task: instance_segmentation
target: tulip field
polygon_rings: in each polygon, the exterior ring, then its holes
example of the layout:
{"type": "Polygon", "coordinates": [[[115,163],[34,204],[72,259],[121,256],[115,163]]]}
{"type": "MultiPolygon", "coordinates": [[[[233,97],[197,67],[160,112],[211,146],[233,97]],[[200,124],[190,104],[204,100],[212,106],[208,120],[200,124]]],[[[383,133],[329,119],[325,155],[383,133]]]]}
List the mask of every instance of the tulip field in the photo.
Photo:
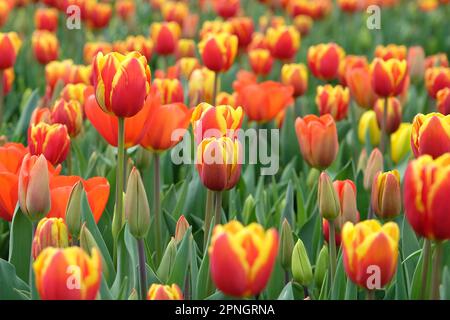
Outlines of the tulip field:
{"type": "Polygon", "coordinates": [[[450,300],[450,87],[450,0],[0,0],[0,300],[245,300],[256,304],[264,300],[450,300]]]}

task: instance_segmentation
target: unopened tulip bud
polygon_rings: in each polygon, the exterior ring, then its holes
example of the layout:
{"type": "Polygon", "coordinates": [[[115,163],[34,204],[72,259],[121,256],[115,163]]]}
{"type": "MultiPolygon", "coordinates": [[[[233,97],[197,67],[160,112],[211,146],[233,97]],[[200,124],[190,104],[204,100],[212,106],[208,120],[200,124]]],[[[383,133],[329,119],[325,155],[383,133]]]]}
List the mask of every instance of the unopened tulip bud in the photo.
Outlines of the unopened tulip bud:
{"type": "Polygon", "coordinates": [[[280,238],[280,243],[279,248],[281,264],[282,265],[284,269],[289,270],[287,269],[291,266],[293,247],[294,249],[294,240],[291,227],[289,223],[285,218],[282,224],[280,238]]]}
{"type": "Polygon", "coordinates": [[[50,198],[50,194],[48,170],[48,165],[47,161],[43,155],[37,156],[32,156],[28,153],[23,160],[19,175],[18,190],[19,204],[22,211],[27,216],[33,221],[38,221],[47,214],[50,210],[51,203],[50,198]]]}
{"type": "MultiPolygon", "coordinates": [[[[395,97],[389,97],[387,100],[388,101],[387,106],[387,111],[386,122],[384,131],[388,134],[395,132],[399,128],[402,118],[402,107],[399,99],[395,97]]],[[[382,128],[382,124],[385,110],[386,110],[385,105],[387,101],[383,98],[376,101],[374,106],[374,110],[376,114],[377,122],[379,128],[382,128]]]]}
{"type": "Polygon", "coordinates": [[[318,181],[320,175],[320,171],[318,169],[312,168],[311,169],[308,174],[307,179],[307,186],[312,189],[317,181],[318,181]]]}
{"type": "MultiPolygon", "coordinates": [[[[92,234],[86,226],[85,222],[81,227],[80,236],[80,240],[79,245],[84,251],[88,252],[92,252],[94,250],[98,250],[96,251],[101,252],[99,247],[95,239],[92,234]]],[[[102,254],[100,254],[101,260],[102,260],[103,272],[104,276],[107,278],[109,274],[109,270],[105,260],[102,254]]]]}
{"type": "Polygon", "coordinates": [[[138,239],[144,238],[147,234],[150,226],[150,211],[146,193],[139,171],[135,168],[133,168],[130,174],[126,190],[127,190],[124,201],[125,211],[125,215],[129,225],[131,234],[138,239]]]}
{"type": "Polygon", "coordinates": [[[44,218],[40,220],[40,221],[36,229],[35,235],[32,244],[32,253],[35,260],[39,254],[43,250],[48,247],[52,247],[63,248],[68,247],[68,235],[67,228],[62,218],[44,218]]]}
{"type": "Polygon", "coordinates": [[[68,229],[73,238],[77,239],[80,233],[81,225],[81,197],[84,191],[83,185],[81,180],[74,185],[70,194],[66,209],[65,217],[68,229]]]}
{"type": "Polygon", "coordinates": [[[293,250],[292,255],[292,272],[294,280],[303,286],[307,286],[311,283],[313,278],[312,269],[305,247],[302,241],[299,239],[296,244],[293,250]]]}
{"type": "Polygon", "coordinates": [[[379,144],[381,136],[381,132],[378,126],[376,113],[372,110],[368,110],[363,113],[359,121],[358,130],[358,138],[360,142],[364,144],[367,143],[366,139],[368,138],[371,145],[374,146],[379,144]]]}
{"type": "Polygon", "coordinates": [[[318,257],[317,257],[314,275],[314,281],[317,287],[321,289],[326,273],[327,275],[329,264],[329,257],[328,246],[324,245],[319,253],[318,257]]]}
{"type": "Polygon", "coordinates": [[[246,199],[244,202],[243,209],[243,215],[244,221],[249,222],[249,220],[251,216],[255,209],[256,203],[255,205],[255,201],[252,195],[250,194],[246,199]]]}
{"type": "Polygon", "coordinates": [[[372,208],[378,217],[390,219],[400,214],[401,208],[401,197],[400,176],[398,170],[383,172],[385,173],[380,172],[377,174],[373,181],[371,198],[372,208]]]}
{"type": "Polygon", "coordinates": [[[365,169],[367,165],[368,159],[368,157],[366,149],[362,149],[361,153],[358,159],[357,168],[357,172],[364,172],[365,169]]]}
{"type": "Polygon", "coordinates": [[[340,211],[340,207],[339,198],[334,187],[330,178],[326,172],[322,172],[319,179],[318,192],[319,211],[322,217],[328,220],[333,220],[339,216],[340,211]]]}
{"type": "Polygon", "coordinates": [[[157,274],[160,280],[164,282],[168,280],[173,268],[173,263],[175,259],[177,252],[177,243],[173,236],[167,246],[162,258],[161,262],[157,270],[157,274]]]}
{"type": "Polygon", "coordinates": [[[373,180],[375,176],[379,171],[383,171],[384,166],[383,161],[383,156],[378,148],[375,148],[371,153],[368,160],[366,168],[364,172],[364,179],[363,183],[365,190],[369,190],[372,186],[373,180]]]}
{"type": "Polygon", "coordinates": [[[178,220],[176,225],[175,236],[175,240],[177,244],[181,242],[187,230],[188,230],[190,225],[184,216],[185,215],[181,215],[178,220]]]}

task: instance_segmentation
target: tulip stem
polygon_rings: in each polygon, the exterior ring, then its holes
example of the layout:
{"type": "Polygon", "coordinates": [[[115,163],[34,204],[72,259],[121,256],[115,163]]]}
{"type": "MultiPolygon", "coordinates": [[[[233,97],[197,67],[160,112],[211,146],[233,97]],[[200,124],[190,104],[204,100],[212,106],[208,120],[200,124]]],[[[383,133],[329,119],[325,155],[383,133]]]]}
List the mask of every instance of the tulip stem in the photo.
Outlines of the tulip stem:
{"type": "Polygon", "coordinates": [[[217,225],[221,223],[221,218],[222,200],[222,193],[221,191],[217,191],[215,194],[215,225],[217,225]]]}
{"type": "Polygon", "coordinates": [[[160,261],[161,253],[161,240],[160,217],[160,160],[159,156],[156,152],[154,155],[154,206],[155,214],[156,248],[156,257],[157,261],[160,261]]]}
{"type": "Polygon", "coordinates": [[[216,104],[216,97],[219,90],[219,74],[218,72],[214,72],[213,90],[213,92],[211,104],[214,105],[216,104]]]}
{"type": "Polygon", "coordinates": [[[425,238],[424,242],[423,253],[423,257],[422,278],[421,280],[422,284],[420,294],[420,299],[426,299],[426,293],[428,290],[427,282],[429,265],[431,246],[431,241],[425,238]]]}
{"type": "Polygon", "coordinates": [[[71,147],[70,147],[68,152],[66,160],[67,168],[67,173],[69,176],[72,175],[72,156],[71,147]]]}
{"type": "Polygon", "coordinates": [[[441,279],[441,272],[443,248],[442,242],[438,241],[437,243],[436,241],[435,252],[435,256],[433,261],[432,284],[432,299],[435,300],[439,300],[440,297],[439,290],[441,279]]]}
{"type": "Polygon", "coordinates": [[[123,225],[124,218],[123,203],[123,192],[124,188],[123,184],[124,178],[124,132],[124,118],[120,117],[118,119],[118,153],[117,157],[116,194],[116,203],[115,212],[113,220],[113,235],[115,240],[117,241],[118,235],[123,225]]]}
{"type": "Polygon", "coordinates": [[[330,282],[333,286],[336,267],[336,252],[335,231],[335,225],[334,220],[329,220],[329,238],[330,258],[330,282]]]}
{"type": "Polygon", "coordinates": [[[367,290],[367,295],[366,299],[369,300],[376,300],[375,295],[375,290],[367,290]]]}
{"type": "Polygon", "coordinates": [[[4,94],[3,81],[4,83],[4,74],[3,70],[0,70],[0,129],[1,129],[3,122],[3,118],[4,94]]]}
{"type": "Polygon", "coordinates": [[[386,129],[387,125],[388,97],[385,97],[383,112],[383,114],[381,126],[381,135],[380,150],[383,155],[387,149],[387,134],[386,129]]]}
{"type": "Polygon", "coordinates": [[[140,282],[140,288],[141,300],[146,300],[147,288],[146,266],[145,261],[146,261],[144,245],[144,240],[142,239],[137,239],[138,250],[139,260],[140,282]]]}
{"type": "Polygon", "coordinates": [[[212,190],[207,189],[206,200],[205,220],[204,221],[205,225],[204,236],[204,247],[206,251],[210,229],[211,223],[211,221],[213,216],[214,204],[214,194],[212,190]]]}

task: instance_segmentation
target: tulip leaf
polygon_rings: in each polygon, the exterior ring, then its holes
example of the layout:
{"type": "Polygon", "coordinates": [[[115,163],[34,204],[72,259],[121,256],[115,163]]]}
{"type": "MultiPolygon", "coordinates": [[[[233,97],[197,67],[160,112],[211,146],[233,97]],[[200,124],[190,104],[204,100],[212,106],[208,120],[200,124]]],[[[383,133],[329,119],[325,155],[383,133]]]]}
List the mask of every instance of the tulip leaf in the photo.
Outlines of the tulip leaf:
{"type": "Polygon", "coordinates": [[[100,294],[101,300],[113,300],[113,298],[110,291],[108,287],[108,285],[106,281],[104,276],[102,276],[101,284],[100,289],[100,294]]]}
{"type": "Polygon", "coordinates": [[[172,284],[175,283],[181,288],[184,289],[186,276],[190,263],[193,237],[192,236],[192,227],[189,227],[184,236],[179,246],[175,259],[173,268],[171,274],[170,274],[168,283],[172,284]]]}
{"type": "Polygon", "coordinates": [[[16,273],[16,269],[14,265],[0,258],[0,300],[25,300],[30,299],[29,287],[26,282],[19,278],[16,273]]]}
{"type": "MultiPolygon", "coordinates": [[[[419,243],[415,234],[413,230],[407,220],[405,216],[402,216],[403,220],[400,224],[401,226],[401,252],[403,257],[409,257],[412,253],[417,251],[421,249],[419,243]]],[[[405,262],[407,270],[406,271],[406,275],[409,280],[409,275],[412,275],[416,266],[418,262],[418,257],[414,256],[405,262]]]]}
{"type": "Polygon", "coordinates": [[[441,300],[450,300],[450,270],[447,264],[444,268],[442,278],[442,286],[441,284],[440,292],[441,300]]]}
{"type": "Polygon", "coordinates": [[[341,300],[345,298],[346,286],[347,279],[343,264],[343,255],[340,255],[337,260],[335,276],[334,281],[331,288],[331,299],[334,300],[341,300]]]}
{"type": "Polygon", "coordinates": [[[184,181],[182,184],[176,204],[172,212],[171,216],[176,220],[184,213],[182,211],[187,198],[189,183],[191,180],[191,173],[189,172],[184,181]]]}
{"type": "Polygon", "coordinates": [[[115,279],[113,284],[111,288],[111,292],[113,296],[117,299],[124,299],[128,297],[133,287],[135,276],[135,265],[132,264],[131,256],[127,248],[125,240],[125,227],[123,227],[119,233],[117,240],[117,271],[115,279]]]}
{"type": "Polygon", "coordinates": [[[285,284],[285,273],[283,268],[281,265],[281,263],[278,258],[275,261],[274,266],[267,285],[265,291],[264,289],[265,298],[270,299],[277,299],[277,297],[279,297],[281,291],[282,291],[285,284]]]}
{"type": "Polygon", "coordinates": [[[10,242],[10,249],[8,261],[15,266],[18,277],[27,283],[29,283],[31,254],[32,232],[32,223],[22,212],[17,204],[11,225],[10,242]]]}
{"type": "Polygon", "coordinates": [[[292,282],[288,282],[283,289],[278,297],[278,300],[294,300],[294,298],[292,286],[292,282]]]}
{"type": "Polygon", "coordinates": [[[424,251],[422,248],[421,253],[412,278],[409,295],[409,299],[420,299],[425,297],[429,297],[431,292],[430,287],[432,270],[431,265],[431,259],[429,259],[429,264],[426,283],[428,284],[427,288],[423,288],[422,285],[423,266],[424,258],[424,251]]]}
{"type": "Polygon", "coordinates": [[[361,171],[357,174],[356,178],[357,200],[357,207],[360,214],[360,219],[361,221],[367,219],[368,211],[368,207],[370,203],[370,193],[365,190],[364,187],[363,180],[364,182],[364,177],[362,172],[361,171]]]}
{"type": "Polygon", "coordinates": [[[15,141],[21,141],[24,136],[26,140],[26,132],[30,122],[31,116],[34,110],[37,106],[39,102],[40,97],[39,96],[38,89],[35,89],[28,98],[28,99],[22,112],[15,129],[13,136],[15,141]]]}
{"type": "Polygon", "coordinates": [[[408,298],[408,286],[406,282],[405,268],[406,268],[405,264],[401,263],[397,263],[397,272],[395,278],[395,299],[398,300],[404,300],[408,298]]]}
{"type": "Polygon", "coordinates": [[[297,138],[295,128],[295,120],[294,111],[293,107],[287,107],[286,110],[285,116],[281,130],[281,164],[287,164],[298,154],[299,150],[298,143],[296,143],[297,138]]]}
{"type": "Polygon", "coordinates": [[[286,201],[281,218],[280,225],[279,223],[280,227],[282,223],[285,218],[289,222],[290,226],[294,226],[295,224],[294,202],[294,200],[293,189],[291,181],[289,181],[286,193],[286,201]]]}
{"type": "Polygon", "coordinates": [[[214,286],[213,286],[210,274],[209,255],[207,251],[204,256],[200,265],[196,286],[196,290],[195,291],[196,295],[192,295],[194,299],[203,299],[211,295],[214,290],[214,286]]]}
{"type": "Polygon", "coordinates": [[[167,229],[170,235],[175,235],[177,221],[174,218],[168,211],[164,209],[163,211],[163,215],[165,223],[167,227],[167,229]]]}
{"type": "Polygon", "coordinates": [[[347,279],[347,282],[345,292],[345,300],[357,300],[358,298],[358,287],[349,279],[347,279]]]}

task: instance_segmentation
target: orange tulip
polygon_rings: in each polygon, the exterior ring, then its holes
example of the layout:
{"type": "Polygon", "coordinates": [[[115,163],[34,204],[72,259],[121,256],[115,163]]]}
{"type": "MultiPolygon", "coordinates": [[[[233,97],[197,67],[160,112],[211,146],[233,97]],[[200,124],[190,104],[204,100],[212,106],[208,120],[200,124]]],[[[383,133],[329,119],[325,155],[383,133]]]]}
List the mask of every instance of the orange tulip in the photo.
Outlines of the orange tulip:
{"type": "Polygon", "coordinates": [[[314,115],[308,115],[303,118],[296,118],[295,127],[298,140],[303,158],[307,161],[310,166],[321,169],[326,168],[332,164],[336,157],[339,147],[336,125],[333,118],[329,113],[319,117],[314,115]]]}
{"type": "Polygon", "coordinates": [[[335,120],[335,121],[339,121],[347,117],[348,109],[350,100],[350,96],[348,88],[343,88],[342,86],[338,85],[334,87],[328,84],[326,86],[317,86],[317,92],[315,101],[321,115],[327,114],[331,114],[335,120]]]}
{"type": "Polygon", "coordinates": [[[446,88],[442,89],[437,92],[436,99],[437,110],[441,113],[445,115],[446,115],[450,114],[450,86],[446,88]]]}
{"type": "Polygon", "coordinates": [[[330,80],[334,79],[338,76],[339,68],[341,62],[345,56],[345,52],[341,47],[334,43],[330,43],[326,44],[321,44],[314,46],[309,47],[307,56],[308,64],[309,68],[314,76],[322,80],[330,80]]]}
{"type": "Polygon", "coordinates": [[[231,67],[234,62],[237,53],[238,43],[238,38],[234,35],[226,33],[219,33],[217,34],[210,34],[203,40],[199,43],[199,49],[204,65],[209,69],[215,72],[222,72],[226,71],[231,67]]]}
{"type": "Polygon", "coordinates": [[[52,217],[65,219],[66,209],[72,189],[77,182],[81,181],[86,192],[91,211],[96,222],[100,220],[107,203],[110,191],[110,186],[107,179],[102,177],[95,177],[85,180],[77,176],[54,176],[50,178],[50,182],[51,208],[46,217],[52,217]]]}
{"type": "Polygon", "coordinates": [[[183,103],[174,103],[161,105],[158,101],[159,97],[154,98],[158,102],[150,101],[152,98],[149,99],[149,116],[146,121],[147,127],[148,129],[144,131],[144,135],[140,143],[143,147],[154,152],[163,152],[175,146],[179,142],[180,142],[189,125],[189,121],[191,117],[191,112],[183,103]]]}
{"type": "Polygon", "coordinates": [[[425,84],[428,91],[429,96],[435,99],[438,91],[446,87],[450,87],[450,68],[446,67],[434,67],[428,68],[425,72],[425,84]]]}
{"type": "Polygon", "coordinates": [[[290,86],[286,86],[280,83],[272,81],[267,81],[262,83],[246,85],[237,90],[237,104],[242,106],[246,114],[251,121],[264,122],[272,121],[275,117],[293,102],[293,95],[294,89],[290,86]]]}
{"type": "Polygon", "coordinates": [[[155,43],[155,51],[160,55],[169,55],[174,53],[176,48],[177,43],[180,36],[181,31],[179,25],[174,22],[166,22],[162,23],[152,23],[150,32],[154,45],[155,43]]]}
{"type": "Polygon", "coordinates": [[[118,117],[131,117],[135,115],[142,109],[146,97],[150,89],[150,81],[151,77],[146,58],[138,52],[132,52],[126,55],[123,55],[115,52],[105,55],[99,52],[93,62],[93,81],[97,100],[102,109],[107,113],[116,115],[118,117]]]}
{"type": "Polygon", "coordinates": [[[376,58],[380,58],[385,61],[392,59],[403,60],[405,60],[407,56],[407,47],[403,45],[400,45],[390,44],[386,46],[380,45],[378,45],[375,50],[375,56],[376,58]]]}
{"type": "Polygon", "coordinates": [[[377,98],[371,84],[371,78],[369,68],[365,67],[366,68],[354,68],[349,70],[346,74],[346,83],[350,91],[352,97],[360,107],[365,109],[369,109],[373,107],[376,99],[377,98]]]}
{"type": "Polygon", "coordinates": [[[407,78],[407,64],[406,60],[400,60],[393,58],[386,61],[379,58],[375,58],[370,66],[370,70],[371,76],[372,86],[376,94],[382,97],[395,96],[400,94],[404,88],[405,82],[407,78]]]}
{"type": "Polygon", "coordinates": [[[10,91],[12,87],[13,82],[15,77],[13,68],[9,68],[9,69],[4,70],[2,75],[2,79],[0,79],[1,82],[2,80],[3,90],[3,95],[6,96],[10,91]]]}
{"type": "Polygon", "coordinates": [[[57,218],[43,218],[38,223],[32,243],[32,255],[35,260],[41,252],[47,247],[62,248],[68,247],[69,236],[67,227],[63,219],[57,218]]]}
{"type": "Polygon", "coordinates": [[[92,4],[88,5],[86,13],[87,17],[88,26],[89,26],[95,29],[100,29],[104,28],[108,25],[112,15],[112,8],[109,3],[105,3],[97,2],[93,1],[92,4]]]}
{"type": "Polygon", "coordinates": [[[356,68],[367,68],[368,70],[369,64],[368,66],[367,58],[364,56],[347,55],[340,63],[339,66],[338,75],[339,81],[342,85],[347,86],[347,81],[346,76],[349,71],[356,68]]]}
{"type": "Polygon", "coordinates": [[[398,252],[398,245],[400,233],[397,223],[389,222],[383,225],[375,220],[366,220],[355,224],[348,222],[343,226],[341,237],[342,237],[343,257],[345,270],[348,276],[353,282],[361,287],[371,290],[383,287],[392,280],[397,268],[398,252]],[[374,282],[373,276],[377,270],[377,276],[374,282]],[[373,267],[378,267],[375,271],[373,267]]]}
{"type": "Polygon", "coordinates": [[[239,48],[245,48],[251,43],[253,34],[254,32],[254,28],[253,19],[249,17],[236,17],[229,20],[232,27],[232,33],[238,37],[238,44],[239,48]]]}
{"type": "Polygon", "coordinates": [[[207,103],[200,103],[194,110],[191,119],[193,130],[197,143],[201,143],[202,140],[207,138],[214,137],[218,138],[220,137],[227,136],[231,138],[235,137],[237,130],[241,128],[243,117],[243,111],[241,107],[234,108],[229,105],[223,105],[213,106],[207,103]]]}
{"type": "Polygon", "coordinates": [[[450,203],[448,200],[448,195],[450,191],[450,155],[447,153],[433,160],[431,156],[427,155],[422,156],[417,159],[410,162],[405,173],[403,194],[404,198],[405,214],[410,224],[418,235],[422,236],[428,239],[440,241],[450,239],[450,218],[448,212],[450,212],[450,203]]]}
{"type": "Polygon", "coordinates": [[[238,221],[234,220],[224,225],[217,225],[214,229],[209,249],[211,277],[217,288],[227,295],[238,297],[242,297],[259,294],[265,287],[268,281],[272,271],[278,251],[278,232],[274,229],[270,229],[265,231],[261,225],[253,223],[245,227],[238,221]]]}
{"type": "Polygon", "coordinates": [[[228,137],[218,137],[220,138],[211,137],[201,141],[197,148],[197,163],[196,167],[203,185],[211,190],[218,191],[228,190],[234,187],[239,180],[241,172],[242,154],[241,145],[238,139],[234,140],[228,137]]]}
{"type": "Polygon", "coordinates": [[[39,296],[42,300],[91,300],[95,299],[99,291],[102,273],[101,256],[97,248],[93,248],[90,256],[82,249],[78,247],[61,248],[45,248],[32,265],[35,273],[36,285],[39,296]]]}
{"type": "Polygon", "coordinates": [[[272,56],[277,59],[284,60],[289,60],[293,59],[297,52],[300,46],[301,41],[301,37],[297,30],[292,26],[279,26],[281,27],[274,28],[270,27],[267,31],[266,36],[272,56]]]}
{"type": "Polygon", "coordinates": [[[169,79],[155,79],[151,87],[151,93],[154,95],[158,95],[161,99],[161,104],[182,103],[184,102],[184,93],[183,88],[181,82],[177,79],[169,79]]]}
{"type": "Polygon", "coordinates": [[[38,155],[43,154],[47,160],[51,162],[54,165],[61,163],[66,159],[70,148],[70,139],[66,125],[58,124],[48,124],[42,122],[31,126],[28,136],[28,146],[32,155],[38,155]]]}
{"type": "MultiPolygon", "coordinates": [[[[402,118],[402,106],[399,100],[395,97],[389,97],[387,100],[387,113],[386,122],[384,130],[386,133],[391,134],[395,132],[399,128],[402,118]]],[[[382,129],[382,125],[385,109],[386,99],[379,99],[375,102],[374,109],[376,115],[378,127],[382,129]]]]}
{"type": "Polygon", "coordinates": [[[294,97],[298,97],[304,95],[307,90],[308,86],[308,74],[306,66],[303,64],[284,64],[281,70],[281,80],[284,85],[291,86],[294,88],[294,97]]]}
{"type": "Polygon", "coordinates": [[[18,199],[18,175],[22,161],[28,150],[21,144],[17,143],[7,143],[0,147],[0,218],[6,221],[11,221],[15,210],[18,199]]]}
{"type": "Polygon", "coordinates": [[[216,0],[212,3],[214,3],[214,9],[217,15],[218,15],[225,19],[230,18],[235,16],[240,8],[240,0],[216,0]]]}
{"type": "Polygon", "coordinates": [[[252,69],[255,74],[260,75],[268,75],[270,72],[272,68],[273,63],[273,59],[271,55],[269,50],[265,49],[253,49],[248,52],[249,61],[252,69]]]}
{"type": "Polygon", "coordinates": [[[413,121],[413,126],[411,136],[411,147],[415,157],[427,154],[434,158],[436,158],[450,151],[450,115],[445,116],[439,113],[431,113],[426,115],[420,114],[416,115],[413,121]]]}
{"type": "Polygon", "coordinates": [[[17,54],[21,46],[22,42],[16,32],[2,33],[0,31],[0,56],[2,57],[0,60],[0,70],[8,69],[14,66],[16,60],[17,54]]]}
{"type": "Polygon", "coordinates": [[[42,30],[38,30],[33,33],[32,38],[32,45],[35,56],[39,63],[44,64],[44,65],[52,61],[57,59],[59,54],[59,45],[58,40],[55,34],[48,31],[42,30]]]}
{"type": "Polygon", "coordinates": [[[65,125],[67,128],[68,133],[70,137],[76,137],[82,129],[83,116],[81,104],[75,100],[66,101],[62,99],[58,99],[55,103],[51,111],[51,119],[52,123],[59,123],[65,125]]]}
{"type": "MultiPolygon", "coordinates": [[[[118,139],[118,119],[116,116],[105,113],[98,104],[94,94],[87,93],[85,97],[84,112],[91,123],[108,144],[117,147],[118,139]]],[[[146,122],[149,116],[150,110],[150,103],[145,103],[143,109],[133,116],[134,117],[125,118],[125,148],[129,148],[136,145],[141,141],[146,128],[146,122]]]]}
{"type": "Polygon", "coordinates": [[[167,285],[155,284],[155,283],[150,286],[147,296],[147,300],[183,300],[183,295],[181,290],[178,286],[177,284],[172,284],[172,286],[167,285]]]}
{"type": "Polygon", "coordinates": [[[35,24],[37,30],[46,30],[50,32],[56,32],[58,25],[58,12],[56,9],[52,8],[38,8],[35,12],[34,18],[35,24]]]}

